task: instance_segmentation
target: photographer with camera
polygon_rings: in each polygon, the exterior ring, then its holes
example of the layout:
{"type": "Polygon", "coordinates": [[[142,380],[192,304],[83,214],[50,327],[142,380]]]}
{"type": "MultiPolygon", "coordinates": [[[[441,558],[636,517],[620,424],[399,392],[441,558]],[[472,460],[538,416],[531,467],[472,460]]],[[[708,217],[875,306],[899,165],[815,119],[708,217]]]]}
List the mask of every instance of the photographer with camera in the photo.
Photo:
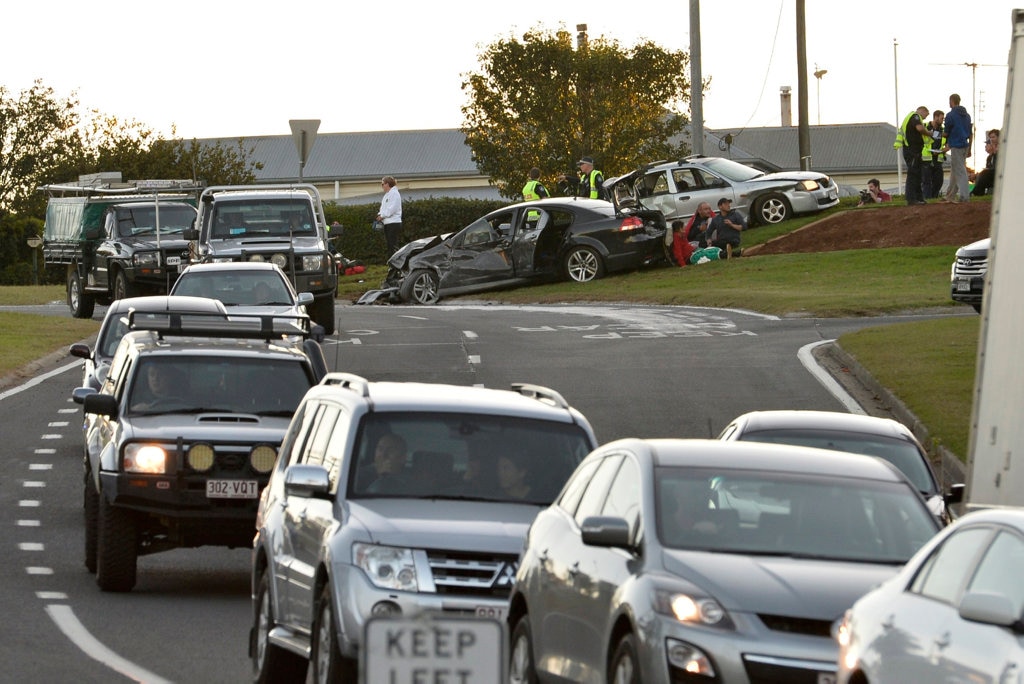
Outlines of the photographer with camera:
{"type": "Polygon", "coordinates": [[[880,180],[873,178],[868,181],[867,189],[860,192],[860,200],[857,205],[858,207],[870,203],[879,203],[893,200],[890,194],[880,189],[880,180]]]}

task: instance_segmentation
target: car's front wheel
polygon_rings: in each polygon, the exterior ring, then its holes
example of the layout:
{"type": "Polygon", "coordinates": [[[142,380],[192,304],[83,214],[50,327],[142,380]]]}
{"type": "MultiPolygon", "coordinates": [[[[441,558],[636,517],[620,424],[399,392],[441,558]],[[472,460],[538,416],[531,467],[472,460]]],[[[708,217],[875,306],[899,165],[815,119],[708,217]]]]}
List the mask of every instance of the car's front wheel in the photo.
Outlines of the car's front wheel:
{"type": "Polygon", "coordinates": [[[511,641],[511,649],[509,669],[509,683],[514,684],[537,684],[538,680],[532,650],[532,636],[529,618],[528,614],[524,614],[517,622],[513,630],[511,641]]]}
{"type": "Polygon", "coordinates": [[[603,277],[605,269],[603,261],[599,253],[593,248],[586,246],[575,246],[568,252],[564,260],[564,269],[568,279],[577,282],[587,282],[603,277]]]}
{"type": "Polygon", "coordinates": [[[634,635],[626,634],[619,642],[616,648],[608,677],[609,684],[638,684],[641,680],[638,668],[637,650],[634,635]]]}
{"type": "Polygon", "coordinates": [[[754,208],[754,217],[759,224],[776,224],[791,217],[792,211],[788,202],[784,196],[778,193],[770,193],[756,200],[754,208]]]}
{"type": "Polygon", "coordinates": [[[358,670],[355,660],[343,657],[339,651],[336,622],[332,605],[330,586],[325,584],[316,603],[315,615],[312,627],[312,647],[311,651],[312,677],[314,684],[329,684],[339,682],[356,682],[358,677],[358,670]]]}
{"type": "Polygon", "coordinates": [[[333,299],[329,294],[328,296],[315,298],[312,304],[310,316],[313,321],[323,327],[323,335],[332,335],[335,331],[335,308],[333,299]]]}
{"type": "Polygon", "coordinates": [[[427,305],[436,303],[439,299],[439,282],[435,273],[426,269],[419,269],[414,271],[401,282],[400,295],[402,301],[427,305]]]}
{"type": "Polygon", "coordinates": [[[267,571],[260,576],[255,607],[252,654],[254,674],[254,681],[258,684],[269,684],[275,682],[299,682],[305,680],[308,663],[304,658],[279,648],[269,642],[269,634],[274,625],[273,607],[269,587],[267,571]]]}
{"type": "Polygon", "coordinates": [[[115,276],[113,294],[113,299],[118,300],[136,296],[137,294],[135,287],[129,282],[124,272],[119,270],[115,276]]]}
{"type": "Polygon", "coordinates": [[[137,528],[132,512],[112,505],[101,495],[99,499],[98,518],[96,582],[103,591],[116,592],[128,592],[135,586],[137,573],[137,528]]]}
{"type": "Polygon", "coordinates": [[[97,541],[99,496],[92,478],[91,473],[87,472],[85,476],[84,487],[84,500],[85,548],[85,565],[89,573],[96,573],[97,567],[97,541]]]}

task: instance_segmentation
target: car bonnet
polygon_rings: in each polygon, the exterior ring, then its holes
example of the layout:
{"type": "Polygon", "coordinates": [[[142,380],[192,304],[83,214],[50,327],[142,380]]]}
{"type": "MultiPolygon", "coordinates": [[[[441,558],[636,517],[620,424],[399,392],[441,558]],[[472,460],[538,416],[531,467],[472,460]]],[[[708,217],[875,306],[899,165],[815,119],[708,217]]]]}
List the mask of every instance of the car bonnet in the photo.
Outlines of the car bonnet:
{"type": "Polygon", "coordinates": [[[691,582],[711,595],[728,611],[764,614],[797,616],[810,619],[835,620],[861,596],[873,587],[891,577],[898,571],[900,566],[813,559],[795,559],[782,556],[748,556],[736,554],[673,550],[664,550],[664,567],[669,572],[691,582]]]}
{"type": "Polygon", "coordinates": [[[401,547],[450,549],[463,548],[469,551],[516,554],[521,551],[528,527],[542,507],[537,505],[440,499],[409,499],[367,498],[347,502],[352,523],[362,526],[370,542],[401,547]]]}

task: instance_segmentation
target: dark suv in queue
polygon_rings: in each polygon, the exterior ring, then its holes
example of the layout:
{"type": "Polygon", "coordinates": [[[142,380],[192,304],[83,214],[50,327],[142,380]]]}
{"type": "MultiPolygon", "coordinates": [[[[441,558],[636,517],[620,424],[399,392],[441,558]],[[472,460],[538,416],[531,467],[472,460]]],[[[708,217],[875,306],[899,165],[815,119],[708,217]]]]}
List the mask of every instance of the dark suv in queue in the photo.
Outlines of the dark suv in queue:
{"type": "Polygon", "coordinates": [[[137,582],[137,557],[175,548],[210,545],[232,547],[251,545],[258,497],[267,482],[292,414],[307,390],[323,377],[327,367],[319,344],[309,339],[309,317],[205,313],[128,312],[128,332],[123,336],[98,392],[92,387],[76,388],[72,397],[84,407],[84,462],[85,564],[104,591],[130,591],[137,582]]]}

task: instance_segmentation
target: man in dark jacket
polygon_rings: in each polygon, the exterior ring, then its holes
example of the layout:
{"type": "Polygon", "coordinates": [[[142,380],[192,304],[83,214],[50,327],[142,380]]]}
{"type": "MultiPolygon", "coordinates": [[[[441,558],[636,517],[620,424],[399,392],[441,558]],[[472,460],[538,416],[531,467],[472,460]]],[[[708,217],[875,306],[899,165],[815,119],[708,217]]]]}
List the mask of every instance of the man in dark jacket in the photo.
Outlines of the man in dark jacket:
{"type": "Polygon", "coordinates": [[[733,256],[738,255],[741,238],[741,231],[746,229],[746,221],[738,210],[732,209],[732,200],[728,198],[723,198],[718,201],[719,214],[712,219],[708,240],[710,246],[717,247],[722,250],[721,258],[728,258],[731,252],[733,256]]]}

